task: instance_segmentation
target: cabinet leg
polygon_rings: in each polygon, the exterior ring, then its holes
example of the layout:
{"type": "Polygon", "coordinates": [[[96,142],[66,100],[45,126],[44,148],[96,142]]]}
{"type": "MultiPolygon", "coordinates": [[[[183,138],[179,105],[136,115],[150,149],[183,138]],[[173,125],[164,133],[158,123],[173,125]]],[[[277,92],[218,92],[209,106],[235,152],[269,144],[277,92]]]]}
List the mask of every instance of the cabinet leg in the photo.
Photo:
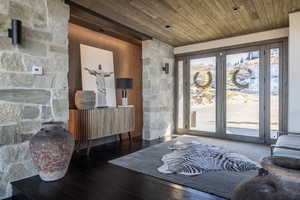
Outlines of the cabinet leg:
{"type": "Polygon", "coordinates": [[[91,155],[90,154],[91,146],[91,140],[88,140],[87,149],[87,156],[91,155]]]}
{"type": "Polygon", "coordinates": [[[76,153],[79,153],[80,151],[80,141],[75,141],[75,149],[76,153]]]}
{"type": "Polygon", "coordinates": [[[128,132],[129,141],[132,142],[131,132],[128,132]]]}

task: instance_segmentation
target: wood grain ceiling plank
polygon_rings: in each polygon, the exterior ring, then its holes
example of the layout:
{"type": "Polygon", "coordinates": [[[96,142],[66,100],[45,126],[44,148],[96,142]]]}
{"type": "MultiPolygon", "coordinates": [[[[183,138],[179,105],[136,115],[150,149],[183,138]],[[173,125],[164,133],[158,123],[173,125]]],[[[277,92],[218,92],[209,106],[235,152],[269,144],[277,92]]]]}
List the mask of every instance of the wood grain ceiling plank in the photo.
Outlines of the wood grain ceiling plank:
{"type": "Polygon", "coordinates": [[[271,26],[272,29],[276,28],[276,21],[275,12],[273,6],[272,0],[264,0],[263,3],[266,10],[267,15],[270,22],[271,26]]]}
{"type": "Polygon", "coordinates": [[[252,32],[256,32],[257,30],[261,29],[261,21],[260,23],[258,12],[254,4],[253,0],[244,0],[243,3],[246,9],[245,17],[246,16],[247,16],[247,20],[250,25],[252,29],[252,32]]]}
{"type": "Polygon", "coordinates": [[[193,38],[193,40],[196,40],[200,37],[198,36],[203,34],[203,31],[199,29],[195,28],[194,24],[193,24],[188,20],[187,20],[175,9],[166,1],[162,0],[154,1],[147,1],[150,2],[155,2],[155,10],[163,14],[161,14],[163,18],[167,18],[169,19],[169,23],[172,27],[178,25],[181,30],[181,32],[190,36],[190,38],[193,38]],[[168,13],[167,10],[169,8],[173,11],[172,13],[168,13]],[[165,8],[167,9],[160,9],[162,8],[166,7],[165,8]],[[162,4],[162,6],[159,6],[159,4],[162,4]]]}
{"type": "MultiPolygon", "coordinates": [[[[118,0],[119,4],[106,4],[112,9],[116,11],[118,10],[122,10],[122,16],[124,16],[132,19],[136,21],[136,24],[141,25],[141,24],[145,26],[146,27],[151,27],[151,30],[155,30],[156,32],[160,32],[163,36],[163,37],[171,39],[175,41],[179,42],[182,37],[180,37],[175,33],[165,28],[165,24],[163,24],[156,20],[152,20],[149,16],[144,14],[141,10],[135,8],[130,5],[130,1],[122,0],[118,0]]],[[[188,39],[185,35],[185,40],[188,39]]],[[[108,2],[104,2],[104,4],[106,3],[108,2]]],[[[148,29],[144,30],[147,31],[147,30],[148,29]]]]}
{"type": "Polygon", "coordinates": [[[283,6],[284,11],[286,14],[284,17],[285,20],[288,24],[289,22],[289,15],[287,15],[291,12],[290,8],[291,8],[290,4],[292,3],[292,0],[289,0],[289,3],[284,3],[284,8],[283,6]]]}
{"type": "MultiPolygon", "coordinates": [[[[180,24],[184,31],[185,27],[186,29],[186,31],[189,32],[190,35],[193,35],[195,41],[196,40],[197,40],[202,37],[202,36],[205,32],[204,30],[200,28],[192,22],[193,21],[185,17],[186,16],[190,16],[192,12],[192,11],[190,8],[187,13],[184,13],[187,15],[183,15],[182,9],[181,11],[176,10],[177,7],[172,6],[179,1],[173,0],[171,3],[167,0],[162,0],[159,2],[161,2],[176,11],[176,16],[170,17],[174,21],[170,22],[176,25],[177,23],[180,24]],[[184,25],[188,26],[187,27],[182,26],[184,25]]],[[[187,2],[184,3],[187,4],[187,2]]],[[[166,15],[165,17],[167,17],[166,15]]]]}
{"type": "Polygon", "coordinates": [[[204,19],[206,20],[208,25],[213,29],[214,29],[217,34],[218,38],[224,31],[225,30],[221,27],[218,27],[218,22],[216,21],[217,17],[214,12],[211,11],[207,2],[207,0],[202,0],[204,1],[198,1],[196,5],[197,11],[204,14],[203,15],[204,19]]]}
{"type": "Polygon", "coordinates": [[[194,41],[197,36],[198,33],[194,31],[192,27],[190,27],[188,23],[180,23],[181,21],[177,12],[171,8],[162,3],[164,2],[162,1],[158,1],[160,2],[155,1],[131,0],[130,3],[133,7],[143,12],[147,15],[152,16],[153,20],[158,22],[163,28],[167,25],[171,25],[171,27],[170,31],[178,30],[176,31],[175,32],[177,37],[185,38],[187,40],[194,41]]]}
{"type": "Polygon", "coordinates": [[[221,1],[211,1],[210,3],[211,7],[209,8],[216,7],[215,11],[219,13],[221,15],[218,15],[219,17],[218,21],[222,22],[221,25],[226,33],[227,34],[222,33],[228,37],[237,35],[242,34],[247,31],[247,26],[245,25],[249,22],[248,21],[244,14],[242,14],[246,12],[241,9],[240,10],[235,12],[233,10],[233,6],[234,8],[236,4],[230,0],[225,0],[221,1]]]}
{"type": "MultiPolygon", "coordinates": [[[[284,1],[273,0],[273,6],[275,11],[275,15],[280,16],[276,18],[276,23],[278,28],[279,27],[288,26],[288,21],[285,20],[284,16],[288,16],[288,13],[285,12],[284,7],[284,1]]],[[[291,0],[287,0],[288,2],[291,0]]]]}
{"type": "Polygon", "coordinates": [[[174,8],[184,19],[184,21],[188,21],[192,26],[200,32],[199,35],[198,40],[206,40],[217,35],[217,33],[214,29],[209,26],[207,21],[201,12],[197,12],[197,4],[195,4],[195,0],[188,0],[184,1],[180,0],[165,0],[168,4],[174,8]]]}
{"type": "Polygon", "coordinates": [[[281,19],[281,24],[283,24],[283,26],[288,26],[289,24],[289,16],[286,4],[283,2],[282,1],[281,7],[280,5],[279,10],[281,10],[281,16],[282,14],[281,19]]]}
{"type": "Polygon", "coordinates": [[[246,33],[253,32],[255,29],[254,25],[255,26],[251,20],[250,15],[249,17],[249,12],[248,10],[250,9],[248,4],[245,3],[245,0],[233,0],[233,2],[236,8],[240,9],[234,13],[239,21],[241,26],[243,30],[241,33],[246,33]]]}
{"type": "Polygon", "coordinates": [[[295,11],[300,11],[300,1],[299,0],[295,0],[296,6],[295,4],[296,8],[295,11]]]}
{"type": "Polygon", "coordinates": [[[280,27],[280,19],[282,15],[281,11],[278,8],[280,5],[282,1],[272,0],[271,2],[272,2],[271,6],[272,4],[273,14],[275,15],[271,16],[274,18],[274,24],[275,28],[280,27]],[[275,2],[277,1],[277,3],[275,2]]]}
{"type": "MultiPolygon", "coordinates": [[[[175,0],[172,0],[172,2],[170,2],[170,5],[171,7],[172,5],[173,9],[177,10],[178,14],[177,15],[181,18],[176,19],[175,17],[175,26],[177,23],[180,24],[184,30],[184,26],[183,28],[182,24],[188,24],[188,28],[187,31],[191,34],[195,36],[194,41],[198,41],[205,35],[209,35],[210,34],[210,30],[207,30],[204,26],[203,28],[203,24],[199,19],[199,17],[196,18],[198,19],[197,23],[194,22],[195,18],[196,17],[192,14],[196,12],[193,12],[192,10],[193,8],[192,7],[186,8],[187,7],[184,8],[180,6],[178,4],[174,6],[174,2],[179,2],[175,0]]],[[[169,3],[169,2],[168,0],[164,1],[167,3],[169,3]]],[[[194,42],[193,41],[189,41],[192,42],[194,42]]]]}
{"type": "MultiPolygon", "coordinates": [[[[103,6],[104,5],[105,5],[111,10],[118,14],[123,19],[129,19],[133,21],[134,21],[135,25],[138,26],[143,25],[146,30],[148,26],[152,26],[154,27],[150,30],[155,30],[159,32],[161,34],[163,34],[171,36],[167,30],[165,30],[161,29],[161,24],[158,23],[154,21],[152,21],[150,17],[139,10],[134,8],[129,5],[129,1],[123,0],[118,0],[113,3],[109,1],[101,1],[103,6]]],[[[110,17],[116,17],[113,13],[110,17]]]]}
{"type": "Polygon", "coordinates": [[[290,5],[289,12],[294,12],[298,11],[299,7],[298,6],[299,4],[299,0],[291,0],[290,5]]]}
{"type": "Polygon", "coordinates": [[[223,1],[217,1],[211,2],[211,7],[216,7],[216,12],[218,17],[218,21],[220,21],[225,30],[231,35],[235,33],[235,32],[239,32],[241,29],[240,24],[238,20],[234,20],[234,23],[232,19],[236,19],[236,16],[230,14],[234,12],[233,11],[232,8],[228,8],[228,4],[232,3],[231,2],[230,0],[225,0],[223,1]]]}
{"type": "Polygon", "coordinates": [[[256,9],[258,14],[261,27],[260,26],[261,30],[267,30],[271,28],[267,14],[265,9],[261,2],[261,0],[253,0],[253,4],[256,9]]]}
{"type": "Polygon", "coordinates": [[[283,8],[284,16],[282,18],[286,25],[287,27],[289,24],[289,4],[285,3],[283,4],[283,8]]]}
{"type": "Polygon", "coordinates": [[[265,11],[263,11],[266,15],[267,20],[268,28],[272,29],[273,27],[273,23],[271,15],[270,10],[267,5],[267,2],[263,1],[260,1],[260,5],[263,9],[265,11]]]}
{"type": "Polygon", "coordinates": [[[214,25],[215,25],[220,29],[221,33],[222,33],[227,36],[233,33],[231,28],[228,27],[226,21],[225,24],[223,20],[224,16],[219,8],[220,8],[220,2],[219,2],[216,0],[205,0],[204,3],[205,4],[207,5],[207,9],[209,12],[209,16],[211,16],[211,20],[212,20],[214,25]]]}
{"type": "Polygon", "coordinates": [[[159,39],[175,46],[189,44],[199,42],[212,40],[250,33],[284,27],[288,26],[288,13],[293,12],[300,9],[300,0],[72,0],[80,3],[84,6],[127,26],[138,31],[159,39]],[[240,10],[236,12],[233,11],[233,7],[240,7],[240,10]],[[171,28],[167,29],[164,27],[171,24],[171,28]]]}
{"type": "Polygon", "coordinates": [[[247,6],[247,10],[249,17],[250,15],[251,20],[255,21],[259,20],[259,17],[255,6],[254,5],[253,1],[251,0],[246,0],[245,2],[244,0],[244,5],[247,6]]]}
{"type": "Polygon", "coordinates": [[[74,0],[75,2],[80,4],[83,6],[88,6],[89,8],[114,20],[124,24],[128,26],[141,32],[147,33],[151,36],[158,38],[162,40],[171,44],[180,42],[176,36],[177,35],[173,35],[166,30],[163,30],[159,29],[157,24],[154,24],[143,19],[145,18],[142,13],[138,13],[134,10],[128,9],[126,6],[126,1],[125,3],[118,0],[118,1],[112,0],[114,1],[96,0],[74,0]],[[140,18],[134,18],[131,16],[129,16],[129,14],[138,14],[142,16],[140,20],[140,18]],[[146,23],[139,23],[141,22],[148,22],[146,23]]]}
{"type": "MultiPolygon", "coordinates": [[[[213,13],[209,12],[208,12],[207,8],[208,8],[206,3],[203,1],[196,0],[192,0],[193,2],[193,6],[195,7],[195,11],[196,13],[200,13],[199,18],[200,16],[203,20],[203,22],[202,23],[206,25],[205,27],[206,29],[210,29],[213,34],[211,34],[210,38],[217,37],[221,34],[222,31],[216,26],[216,22],[212,19],[214,19],[214,16],[210,15],[213,13]]],[[[196,20],[195,18],[194,23],[197,23],[197,19],[196,20]]]]}
{"type": "MultiPolygon", "coordinates": [[[[215,34],[215,35],[219,34],[219,31],[216,31],[216,28],[211,27],[210,24],[210,19],[207,17],[205,12],[203,12],[201,2],[197,1],[191,0],[187,2],[182,1],[178,0],[180,1],[174,1],[177,2],[178,6],[182,7],[180,14],[184,17],[186,21],[190,21],[195,28],[202,30],[202,32],[208,32],[208,34],[215,34]]],[[[173,4],[172,0],[168,2],[170,3],[168,4],[173,4]]]]}
{"type": "MultiPolygon", "coordinates": [[[[288,26],[289,23],[288,20],[289,22],[288,18],[288,14],[287,7],[286,7],[284,2],[282,0],[281,2],[280,0],[279,5],[276,5],[277,8],[277,12],[280,13],[280,17],[278,18],[279,22],[278,22],[282,28],[283,25],[284,26],[288,26]]],[[[276,3],[276,2],[277,1],[273,2],[276,3]]],[[[287,0],[289,1],[291,0],[287,0]]]]}
{"type": "Polygon", "coordinates": [[[222,2],[222,6],[223,8],[227,14],[225,18],[224,17],[225,24],[226,22],[233,31],[233,35],[234,35],[245,32],[246,31],[244,26],[240,25],[243,23],[243,18],[241,18],[240,13],[239,11],[235,11],[232,9],[239,6],[235,3],[235,2],[231,0],[226,0],[228,1],[220,1],[222,2]]]}
{"type": "MultiPolygon", "coordinates": [[[[233,13],[232,7],[233,9],[234,5],[231,1],[218,1],[218,3],[216,7],[219,9],[217,10],[223,9],[227,7],[226,11],[228,11],[228,14],[227,12],[225,17],[222,12],[222,15],[219,15],[219,19],[217,16],[213,18],[211,25],[222,29],[219,30],[221,31],[218,36],[217,38],[223,38],[219,36],[221,36],[228,37],[236,35],[244,31],[240,31],[246,29],[242,27],[241,18],[239,15],[239,13],[233,13]],[[228,7],[230,3],[231,5],[232,6],[228,7]],[[235,20],[230,20],[233,19],[235,20]]],[[[204,9],[208,10],[215,6],[214,2],[208,2],[210,3],[210,7],[204,9]]],[[[212,15],[210,12],[208,15],[212,15]]]]}

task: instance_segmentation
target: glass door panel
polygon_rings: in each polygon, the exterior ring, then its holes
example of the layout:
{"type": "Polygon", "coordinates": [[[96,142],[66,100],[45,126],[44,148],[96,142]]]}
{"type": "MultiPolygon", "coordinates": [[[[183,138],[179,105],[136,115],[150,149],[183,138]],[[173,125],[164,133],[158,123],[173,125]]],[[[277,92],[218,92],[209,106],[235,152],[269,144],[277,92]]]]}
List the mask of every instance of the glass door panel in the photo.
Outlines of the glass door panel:
{"type": "Polygon", "coordinates": [[[184,84],[183,79],[184,81],[183,71],[184,67],[183,62],[181,59],[177,64],[177,79],[178,83],[177,90],[177,128],[182,129],[184,128],[184,84]]]}
{"type": "Polygon", "coordinates": [[[277,137],[277,133],[279,130],[279,95],[280,97],[279,92],[280,79],[279,81],[280,73],[280,59],[279,55],[280,53],[280,49],[278,48],[272,48],[274,49],[270,49],[270,135],[271,139],[276,139],[277,137]]]}
{"type": "Polygon", "coordinates": [[[259,51],[248,51],[250,52],[239,53],[226,55],[226,109],[226,134],[240,135],[242,136],[259,137],[260,117],[259,111],[260,103],[260,68],[259,70],[260,62],[260,55],[259,51]]]}
{"type": "Polygon", "coordinates": [[[261,143],[271,143],[276,139],[278,131],[286,131],[288,122],[287,115],[288,78],[286,66],[287,64],[287,50],[286,41],[281,42],[246,47],[239,49],[235,48],[226,50],[214,51],[208,54],[186,56],[183,61],[178,62],[177,111],[177,127],[181,130],[195,134],[261,143]]]}
{"type": "Polygon", "coordinates": [[[193,59],[190,60],[190,129],[199,131],[208,132],[216,132],[216,57],[214,56],[212,57],[208,57],[193,59]]]}

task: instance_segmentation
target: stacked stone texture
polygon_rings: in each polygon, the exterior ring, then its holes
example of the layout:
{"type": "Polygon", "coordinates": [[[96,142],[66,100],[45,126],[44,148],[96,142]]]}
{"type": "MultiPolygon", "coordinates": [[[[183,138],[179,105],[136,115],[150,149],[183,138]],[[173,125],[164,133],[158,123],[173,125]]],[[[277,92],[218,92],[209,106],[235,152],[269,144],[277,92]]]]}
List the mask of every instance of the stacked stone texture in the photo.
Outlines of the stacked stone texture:
{"type": "Polygon", "coordinates": [[[55,120],[67,122],[68,116],[68,83],[67,79],[68,67],[68,30],[69,8],[62,0],[0,0],[0,199],[8,197],[12,194],[10,182],[38,174],[37,173],[29,153],[29,145],[28,141],[40,128],[42,122],[55,120]],[[13,46],[10,40],[7,36],[7,31],[10,27],[11,19],[18,19],[22,21],[23,25],[23,41],[22,45],[13,46]],[[44,68],[44,76],[34,75],[31,72],[33,65],[40,66],[44,68]]]}
{"type": "Polygon", "coordinates": [[[143,56],[143,96],[144,118],[143,138],[147,140],[155,139],[161,137],[168,136],[172,134],[174,130],[174,59],[173,47],[167,44],[155,39],[149,40],[143,42],[142,46],[143,56]],[[162,67],[166,63],[170,63],[170,73],[168,74],[162,71],[162,67]]]}

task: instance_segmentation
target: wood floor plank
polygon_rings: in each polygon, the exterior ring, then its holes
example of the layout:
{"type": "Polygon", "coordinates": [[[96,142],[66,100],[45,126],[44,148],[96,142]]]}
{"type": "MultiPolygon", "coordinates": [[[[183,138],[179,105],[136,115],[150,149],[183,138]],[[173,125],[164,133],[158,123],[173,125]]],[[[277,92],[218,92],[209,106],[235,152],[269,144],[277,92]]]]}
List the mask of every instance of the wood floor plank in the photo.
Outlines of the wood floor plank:
{"type": "Polygon", "coordinates": [[[16,200],[22,199],[35,200],[85,200],[172,200],[219,200],[223,199],[213,195],[159,179],[108,163],[108,161],[164,141],[165,140],[158,140],[151,142],[144,142],[140,139],[135,138],[134,142],[124,141],[121,143],[113,143],[100,146],[92,149],[90,157],[85,156],[85,152],[81,152],[73,156],[69,170],[66,176],[61,180],[47,183],[42,181],[38,176],[33,177],[12,183],[14,191],[19,191],[19,196],[12,198],[16,200]]]}

